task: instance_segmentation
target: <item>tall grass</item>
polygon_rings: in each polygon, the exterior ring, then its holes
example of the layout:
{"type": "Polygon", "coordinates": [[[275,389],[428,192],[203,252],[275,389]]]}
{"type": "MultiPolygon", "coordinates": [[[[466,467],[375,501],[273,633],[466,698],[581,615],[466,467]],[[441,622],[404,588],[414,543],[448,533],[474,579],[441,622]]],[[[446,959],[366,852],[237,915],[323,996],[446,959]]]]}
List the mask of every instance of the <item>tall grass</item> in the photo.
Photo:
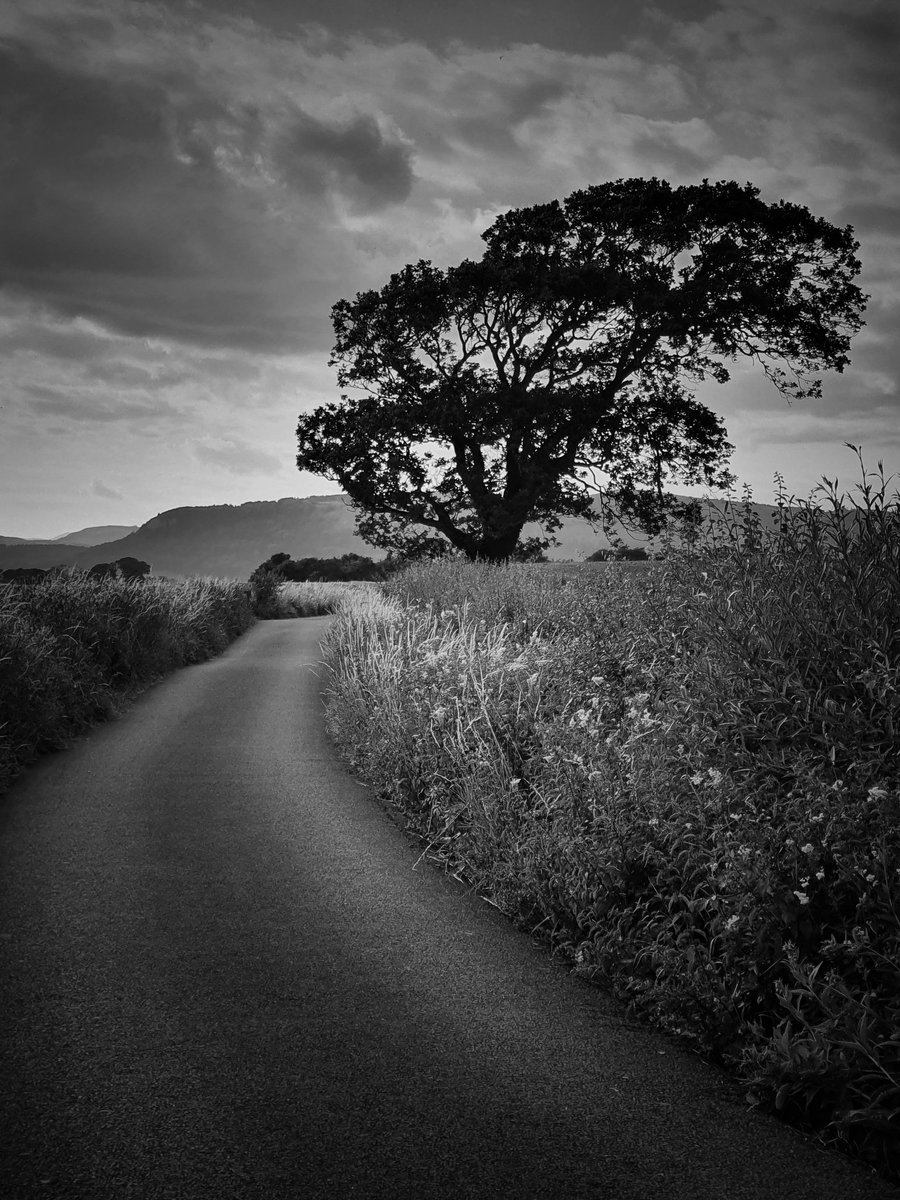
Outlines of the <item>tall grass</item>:
{"type": "Polygon", "coordinates": [[[17,771],[42,750],[58,747],[87,726],[112,714],[123,696],[183,664],[200,661],[220,652],[255,620],[246,586],[235,582],[199,579],[175,582],[161,580],[93,579],[80,572],[52,574],[35,583],[0,585],[0,791],[4,790],[17,771]]]}
{"type": "Polygon", "coordinates": [[[648,1019],[741,1074],[751,1099],[844,1145],[896,1177],[900,1174],[900,699],[900,507],[882,478],[868,476],[850,501],[829,489],[812,503],[782,509],[770,529],[739,505],[706,539],[641,573],[441,564],[409,570],[383,595],[334,624],[326,640],[329,728],[359,771],[396,805],[433,854],[524,926],[544,933],[579,973],[610,986],[648,1019]]]}
{"type": "Polygon", "coordinates": [[[273,619],[328,615],[345,610],[361,602],[365,604],[365,596],[378,586],[365,582],[344,581],[340,582],[282,582],[277,585],[262,614],[266,618],[273,619]]]}

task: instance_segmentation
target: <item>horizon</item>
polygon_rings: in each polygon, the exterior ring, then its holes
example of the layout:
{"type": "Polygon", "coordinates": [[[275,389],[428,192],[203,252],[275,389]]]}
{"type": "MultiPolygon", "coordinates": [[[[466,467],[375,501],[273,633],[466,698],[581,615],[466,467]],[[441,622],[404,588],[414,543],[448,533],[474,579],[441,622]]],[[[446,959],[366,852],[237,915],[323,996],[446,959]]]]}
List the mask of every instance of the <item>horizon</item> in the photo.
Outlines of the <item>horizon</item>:
{"type": "MultiPolygon", "coordinates": [[[[861,446],[866,467],[900,476],[900,349],[894,334],[900,302],[900,218],[895,181],[900,171],[900,104],[894,83],[900,14],[881,0],[863,0],[850,12],[836,0],[669,0],[624,2],[599,9],[589,0],[563,0],[551,11],[534,0],[368,5],[359,0],[213,0],[109,5],[100,0],[36,0],[0,13],[0,88],[10,113],[2,135],[11,169],[0,202],[0,339],[4,352],[4,397],[0,405],[0,534],[42,540],[96,525],[139,525],[172,508],[337,495],[338,485],[295,469],[297,415],[336,398],[329,309],[422,257],[444,266],[481,254],[480,235],[502,211],[565,197],[575,189],[618,178],[659,176],[677,185],[721,178],[754,183],[766,201],[790,200],[837,225],[853,225],[863,268],[857,282],[870,299],[844,375],[824,374],[823,398],[788,405],[756,368],[736,364],[729,385],[703,384],[695,392],[727,425],[737,494],[749,484],[756,504],[774,503],[776,474],[802,500],[827,476],[850,494],[861,479],[847,442],[861,446]]],[[[704,495],[674,480],[671,491],[704,495]]]]}
{"type": "MultiPolygon", "coordinates": [[[[169,509],[164,509],[143,520],[134,522],[103,522],[68,530],[66,534],[52,535],[36,535],[23,540],[34,543],[54,543],[65,544],[65,537],[81,533],[87,530],[106,527],[128,529],[132,532],[137,532],[159,516],[189,508],[237,508],[245,505],[266,503],[277,504],[286,501],[308,501],[330,499],[349,499],[344,493],[336,492],[327,494],[311,494],[304,496],[285,496],[262,500],[258,499],[234,502],[224,502],[199,505],[182,505],[169,509]]],[[[696,499],[714,506],[721,506],[723,512],[730,508],[736,509],[743,505],[745,497],[733,491],[719,496],[683,491],[671,492],[676,500],[696,499]]],[[[750,497],[752,505],[759,509],[774,509],[778,507],[776,499],[762,500],[755,495],[750,497]]],[[[788,496],[787,507],[798,507],[807,501],[809,497],[788,496]]],[[[890,495],[892,503],[897,503],[900,498],[900,475],[898,481],[890,495]]],[[[21,536],[0,529],[0,536],[17,537],[21,536]]],[[[387,553],[382,549],[372,546],[373,553],[387,553]]],[[[848,491],[843,498],[853,500],[848,491]]],[[[637,536],[646,536],[635,530],[631,531],[637,536]]],[[[567,523],[577,518],[565,518],[567,523]]]]}

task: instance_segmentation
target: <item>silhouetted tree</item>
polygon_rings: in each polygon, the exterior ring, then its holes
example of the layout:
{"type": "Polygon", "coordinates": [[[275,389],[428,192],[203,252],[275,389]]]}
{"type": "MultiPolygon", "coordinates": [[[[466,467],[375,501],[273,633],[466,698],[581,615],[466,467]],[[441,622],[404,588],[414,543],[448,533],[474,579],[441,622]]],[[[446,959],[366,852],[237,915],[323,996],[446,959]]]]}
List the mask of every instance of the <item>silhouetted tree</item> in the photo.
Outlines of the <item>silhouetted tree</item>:
{"type": "Polygon", "coordinates": [[[664,489],[672,481],[718,487],[728,483],[726,432],[720,420],[687,389],[705,378],[728,381],[727,361],[754,358],[785,397],[820,394],[815,372],[847,365],[850,337],[860,328],[864,297],[853,281],[859,269],[851,228],[836,228],[795,203],[765,204],[754,186],[727,182],[673,188],[658,179],[630,179],[591,187],[553,203],[507,212],[486,231],[483,259],[442,270],[425,261],[405,267],[384,286],[333,306],[338,385],[356,392],[299,418],[297,467],[338,481],[357,510],[357,531],[372,544],[389,550],[429,552],[447,542],[470,557],[499,559],[549,545],[563,515],[608,521],[618,516],[656,532],[673,506],[664,489]],[[527,522],[538,522],[542,536],[520,541],[527,522]],[[592,506],[595,488],[601,487],[600,514],[592,506]]]}

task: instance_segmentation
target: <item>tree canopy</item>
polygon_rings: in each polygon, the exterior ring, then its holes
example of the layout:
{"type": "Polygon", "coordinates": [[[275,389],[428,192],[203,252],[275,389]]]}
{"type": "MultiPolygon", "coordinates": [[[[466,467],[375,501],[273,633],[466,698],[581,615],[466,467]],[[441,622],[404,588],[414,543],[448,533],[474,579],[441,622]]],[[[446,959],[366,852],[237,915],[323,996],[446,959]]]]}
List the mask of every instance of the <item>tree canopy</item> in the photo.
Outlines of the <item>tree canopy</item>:
{"type": "Polygon", "coordinates": [[[689,390],[704,378],[727,382],[729,361],[752,358],[787,399],[820,395],[819,371],[845,368],[851,336],[859,329],[865,298],[853,281],[860,267],[851,227],[838,228],[792,202],[765,203],[753,185],[723,182],[674,187],[658,179],[630,179],[589,187],[559,201],[503,213],[485,232],[483,258],[443,270],[424,260],[398,271],[385,286],[336,303],[332,313],[336,337],[331,364],[337,368],[341,399],[299,417],[297,467],[337,480],[357,510],[357,529],[374,546],[408,552],[448,543],[472,557],[500,559],[548,545],[563,515],[597,519],[619,516],[658,530],[672,483],[726,486],[730,447],[722,421],[689,390]],[[537,522],[545,534],[530,546],[520,536],[527,522],[537,522]],[[599,515],[592,504],[598,489],[603,499],[599,515]]]}

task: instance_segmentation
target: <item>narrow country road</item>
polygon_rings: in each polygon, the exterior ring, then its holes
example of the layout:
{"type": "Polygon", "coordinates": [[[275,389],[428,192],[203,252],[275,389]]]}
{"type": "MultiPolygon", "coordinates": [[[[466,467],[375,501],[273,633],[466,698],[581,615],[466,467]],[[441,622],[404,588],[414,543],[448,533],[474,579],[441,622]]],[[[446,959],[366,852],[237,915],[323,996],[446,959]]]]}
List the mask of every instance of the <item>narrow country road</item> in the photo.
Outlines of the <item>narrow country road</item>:
{"type": "Polygon", "coordinates": [[[3,1085],[1,1196],[126,1200],[309,1200],[351,1197],[548,1200],[856,1200],[898,1196],[897,1191],[770,1119],[747,1112],[734,1088],[715,1071],[626,1019],[619,1004],[579,981],[481,901],[426,864],[369,793],[343,770],[324,735],[316,663],[326,619],[262,622],[211,663],[185,669],[144,694],[123,717],[31,769],[0,804],[3,1085]]]}

